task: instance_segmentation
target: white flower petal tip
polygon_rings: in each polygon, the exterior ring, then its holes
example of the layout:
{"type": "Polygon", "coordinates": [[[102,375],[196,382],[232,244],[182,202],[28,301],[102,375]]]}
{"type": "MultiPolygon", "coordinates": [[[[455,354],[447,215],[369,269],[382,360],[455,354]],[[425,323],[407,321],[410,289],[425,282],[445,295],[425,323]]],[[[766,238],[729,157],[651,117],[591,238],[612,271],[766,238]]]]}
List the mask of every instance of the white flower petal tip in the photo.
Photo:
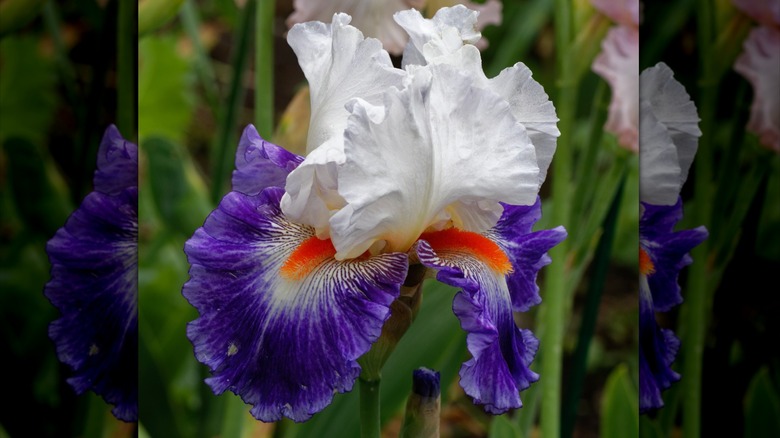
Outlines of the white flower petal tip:
{"type": "Polygon", "coordinates": [[[612,28],[602,42],[602,51],[593,62],[592,69],[609,83],[612,92],[607,121],[605,125],[606,130],[616,135],[621,146],[634,152],[638,151],[639,134],[638,130],[639,118],[638,106],[639,78],[638,66],[639,60],[639,33],[637,29],[623,26],[618,26],[612,28]]]}
{"type": "Polygon", "coordinates": [[[418,71],[405,89],[388,91],[383,108],[378,109],[363,101],[354,101],[345,137],[345,162],[338,167],[338,190],[348,204],[330,218],[331,237],[337,250],[336,258],[351,258],[359,255],[377,242],[386,241],[385,250],[405,252],[427,228],[451,225],[473,232],[484,231],[497,222],[502,211],[499,202],[527,206],[535,202],[539,186],[536,153],[526,130],[511,113],[508,102],[495,93],[474,85],[472,78],[447,65],[432,65],[418,71]]]}
{"type": "Polygon", "coordinates": [[[309,83],[311,100],[311,118],[307,144],[307,154],[333,137],[340,137],[346,125],[346,120],[349,114],[344,108],[345,103],[356,96],[372,102],[381,102],[380,93],[391,86],[400,86],[405,73],[394,68],[389,56],[378,40],[364,37],[361,31],[350,25],[351,18],[348,14],[338,13],[333,15],[331,25],[318,22],[309,22],[293,26],[288,33],[288,42],[294,51],[301,67],[309,83]]]}
{"type": "Polygon", "coordinates": [[[688,171],[695,155],[698,145],[698,139],[702,134],[698,125],[699,119],[696,107],[683,86],[673,78],[673,72],[666,64],[660,63],[655,66],[645,69],[640,76],[641,125],[640,130],[640,201],[656,205],[672,205],[676,203],[682,186],[687,179],[688,171]]]}
{"type": "Polygon", "coordinates": [[[404,51],[402,66],[417,65],[424,65],[434,62],[437,58],[451,54],[467,44],[472,45],[476,44],[481,38],[481,33],[477,30],[478,12],[469,9],[462,5],[457,5],[450,8],[443,8],[438,10],[432,19],[425,19],[418,10],[410,10],[398,12],[394,16],[395,21],[409,34],[409,41],[404,51]]]}
{"type": "Polygon", "coordinates": [[[398,11],[414,8],[421,9],[424,5],[426,0],[388,0],[376,1],[354,0],[327,1],[317,0],[294,0],[293,4],[295,9],[286,21],[287,27],[292,27],[296,24],[312,21],[328,21],[336,12],[343,12],[351,15],[353,25],[363,31],[365,35],[380,40],[386,51],[394,55],[398,55],[402,53],[408,39],[406,34],[393,20],[393,14],[398,11]]]}
{"type": "Polygon", "coordinates": [[[759,27],[751,31],[744,43],[744,50],[735,63],[734,69],[747,79],[751,83],[754,93],[747,129],[758,136],[761,144],[765,147],[780,154],[780,30],[768,27],[759,27]]]}

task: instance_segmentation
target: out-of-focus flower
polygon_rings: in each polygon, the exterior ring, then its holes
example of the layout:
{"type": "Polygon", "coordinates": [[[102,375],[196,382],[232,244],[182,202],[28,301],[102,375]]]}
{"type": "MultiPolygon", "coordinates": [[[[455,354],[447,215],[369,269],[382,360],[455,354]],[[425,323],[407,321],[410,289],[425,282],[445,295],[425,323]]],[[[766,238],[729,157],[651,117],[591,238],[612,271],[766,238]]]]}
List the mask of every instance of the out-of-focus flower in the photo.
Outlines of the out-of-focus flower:
{"type": "Polygon", "coordinates": [[[617,136],[620,145],[634,152],[638,151],[638,90],[639,34],[637,29],[623,26],[612,27],[602,42],[602,51],[594,61],[592,69],[609,83],[612,93],[608,116],[605,129],[617,136]]]}
{"type": "Polygon", "coordinates": [[[137,146],[123,139],[113,124],[106,130],[99,149],[97,167],[94,177],[94,189],[48,243],[46,248],[51,264],[51,279],[45,287],[44,294],[61,313],[61,317],[49,326],[49,335],[56,345],[57,355],[62,362],[73,368],[75,374],[67,380],[79,395],[90,389],[104,398],[107,403],[114,405],[112,412],[117,418],[128,422],[137,420],[137,357],[138,339],[137,316],[137,233],[138,227],[137,146]]]}
{"type": "Polygon", "coordinates": [[[462,18],[448,24],[427,20],[414,10],[417,22],[428,24],[417,36],[421,56],[404,70],[394,69],[378,41],[364,38],[344,14],[335,14],[331,24],[307,23],[294,26],[287,35],[311,86],[312,115],[305,159],[261,139],[251,125],[244,131],[237,155],[232,190],[184,247],[192,267],[182,293],[201,314],[187,329],[198,359],[214,373],[207,382],[217,394],[229,389],[253,406],[251,414],[266,422],[286,417],[302,422],[329,404],[335,392],[350,391],[361,369],[357,361],[378,338],[412,262],[438,272],[438,280],[461,288],[452,307],[467,332],[471,359],[461,367],[461,386],[491,414],[522,406],[519,393],[539,377],[528,368],[539,344],[530,331],[517,328],[511,311],[524,311],[541,301],[535,281],[538,270],[551,261],[545,253],[567,235],[562,228],[531,232],[541,213],[538,190],[555,148],[555,111],[539,84],[530,79],[530,71],[520,64],[489,80],[482,74],[479,52],[460,35],[475,34],[476,13],[461,6],[439,12],[445,16],[462,18]],[[261,177],[261,171],[276,167],[271,177],[261,177]]]}
{"type": "Polygon", "coordinates": [[[736,60],[734,68],[751,83],[754,93],[747,129],[758,136],[761,145],[780,154],[780,2],[736,0],[733,2],[747,14],[763,25],[752,30],[743,45],[744,51],[736,60]]]}
{"type": "Polygon", "coordinates": [[[592,0],[593,4],[603,13],[619,24],[611,29],[602,42],[602,51],[593,62],[592,69],[609,83],[612,93],[605,130],[616,135],[621,146],[635,152],[638,152],[638,130],[639,118],[638,95],[639,33],[638,29],[639,19],[639,0],[629,0],[613,2],[604,0],[592,0]]]}
{"type": "Polygon", "coordinates": [[[618,24],[625,26],[637,28],[639,25],[639,17],[640,5],[638,0],[591,0],[591,4],[602,13],[618,24]]]}
{"type": "Polygon", "coordinates": [[[773,0],[732,0],[733,4],[739,9],[755,21],[765,26],[772,27],[780,26],[780,2],[773,0]]]}
{"type": "MultiPolygon", "coordinates": [[[[433,14],[441,9],[445,9],[460,4],[478,12],[479,17],[476,23],[477,32],[488,25],[500,25],[502,18],[502,3],[498,0],[489,0],[483,4],[462,0],[404,0],[294,0],[295,11],[287,18],[287,25],[291,28],[294,24],[312,21],[328,21],[334,13],[344,13],[353,17],[353,25],[361,30],[366,36],[379,39],[387,52],[393,55],[401,55],[408,40],[408,36],[393,19],[393,15],[397,12],[413,8],[417,10],[426,10],[433,14]]],[[[478,38],[473,42],[480,50],[488,46],[487,40],[478,38]]]]}
{"type": "Polygon", "coordinates": [[[679,194],[696,151],[701,132],[698,127],[699,118],[695,106],[681,84],[674,79],[672,72],[665,64],[661,63],[642,72],[640,79],[641,126],[640,131],[640,248],[639,252],[640,268],[640,412],[644,413],[664,407],[661,392],[681,378],[671,367],[679,347],[679,341],[671,330],[659,328],[655,318],[655,312],[665,312],[683,302],[677,280],[681,269],[693,262],[688,252],[707,238],[707,230],[703,227],[681,231],[674,231],[675,224],[682,218],[682,201],[679,194]]]}

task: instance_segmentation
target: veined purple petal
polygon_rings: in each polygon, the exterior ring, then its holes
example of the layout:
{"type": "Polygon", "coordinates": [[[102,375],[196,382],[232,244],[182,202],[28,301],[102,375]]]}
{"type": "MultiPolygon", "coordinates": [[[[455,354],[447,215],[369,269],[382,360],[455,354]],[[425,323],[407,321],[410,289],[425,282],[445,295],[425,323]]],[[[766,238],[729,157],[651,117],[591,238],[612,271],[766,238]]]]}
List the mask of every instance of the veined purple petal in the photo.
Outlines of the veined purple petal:
{"type": "Polygon", "coordinates": [[[640,279],[640,334],[639,369],[640,413],[644,413],[664,407],[661,391],[668,389],[672,384],[680,379],[680,375],[670,368],[675,359],[680,343],[678,339],[671,330],[659,328],[656,321],[653,300],[646,279],[643,275],[640,279]]]}
{"type": "Polygon", "coordinates": [[[263,139],[258,133],[255,127],[250,124],[245,128],[239,142],[235,161],[236,167],[232,175],[232,186],[234,191],[240,192],[251,196],[259,194],[262,190],[268,187],[284,187],[287,175],[302,162],[303,158],[263,139]]]}
{"type": "Polygon", "coordinates": [[[98,169],[94,176],[95,190],[84,199],[81,205],[47,244],[46,248],[51,264],[51,280],[45,285],[44,294],[61,313],[61,317],[49,326],[49,336],[54,341],[59,359],[75,371],[68,381],[78,394],[90,389],[104,398],[107,403],[114,405],[113,414],[123,421],[137,421],[137,350],[138,346],[137,311],[137,233],[138,227],[137,146],[121,138],[115,127],[111,126],[106,131],[98,153],[98,169]]]}
{"type": "Polygon", "coordinates": [[[478,404],[483,404],[486,411],[492,414],[500,414],[510,409],[522,407],[519,392],[529,387],[531,383],[537,381],[539,376],[529,369],[538,347],[538,340],[527,330],[518,329],[513,321],[512,304],[504,273],[496,270],[480,256],[462,250],[445,248],[434,250],[424,236],[414,247],[421,263],[427,267],[438,270],[437,279],[442,282],[460,288],[453,301],[453,311],[460,320],[462,328],[468,332],[467,343],[472,358],[463,364],[460,371],[460,383],[466,393],[478,404]]]}
{"type": "Polygon", "coordinates": [[[285,416],[297,421],[305,421],[330,403],[335,392],[350,391],[361,370],[356,360],[365,353],[380,334],[383,323],[389,316],[391,302],[398,296],[408,268],[407,254],[394,253],[336,262],[332,244],[317,240],[312,228],[287,221],[278,206],[284,189],[271,187],[254,197],[231,191],[185,245],[185,251],[191,264],[190,279],[184,286],[183,294],[201,315],[188,325],[187,335],[194,345],[196,358],[209,367],[213,376],[205,380],[216,394],[231,390],[252,406],[251,414],[262,421],[276,421],[285,416]]]}
{"type": "Polygon", "coordinates": [[[507,282],[512,300],[513,311],[523,312],[540,303],[539,289],[536,280],[538,272],[542,267],[547,265],[552,261],[546,253],[553,247],[564,240],[567,236],[566,230],[562,227],[532,232],[532,227],[541,217],[541,200],[537,197],[536,203],[529,206],[518,206],[503,204],[504,211],[499,221],[486,235],[500,246],[508,256],[513,267],[513,271],[507,276],[507,282]]]}
{"type": "Polygon", "coordinates": [[[667,311],[682,302],[678,277],[682,268],[690,264],[692,260],[688,253],[708,237],[707,229],[702,226],[690,230],[678,231],[673,231],[675,225],[682,217],[682,202],[679,198],[677,204],[670,206],[660,206],[642,203],[643,213],[640,219],[640,246],[646,252],[653,264],[653,273],[648,274],[648,282],[651,293],[655,311],[667,311]]]}
{"type": "Polygon", "coordinates": [[[136,187],[138,179],[138,149],[136,145],[123,138],[116,127],[112,124],[106,129],[99,148],[97,163],[97,168],[94,175],[94,190],[103,193],[114,195],[129,187],[136,187]]]}

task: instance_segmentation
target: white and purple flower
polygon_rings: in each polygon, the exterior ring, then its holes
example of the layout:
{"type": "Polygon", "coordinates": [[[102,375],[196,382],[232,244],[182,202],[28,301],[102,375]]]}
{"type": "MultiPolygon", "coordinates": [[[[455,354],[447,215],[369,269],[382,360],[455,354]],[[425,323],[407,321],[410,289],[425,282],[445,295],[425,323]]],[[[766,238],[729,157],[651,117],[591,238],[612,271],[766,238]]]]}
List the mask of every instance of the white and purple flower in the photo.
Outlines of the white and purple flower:
{"type": "Polygon", "coordinates": [[[689,230],[675,231],[674,227],[682,217],[682,201],[679,195],[698,147],[698,138],[701,134],[697,110],[683,86],[673,78],[673,73],[665,64],[660,63],[643,71],[640,77],[641,124],[640,129],[640,217],[639,232],[640,288],[639,313],[640,319],[639,380],[640,412],[645,413],[663,407],[662,391],[681,378],[671,367],[681,343],[671,330],[659,328],[656,319],[656,312],[666,312],[682,302],[678,277],[681,269],[693,262],[688,252],[707,238],[707,230],[702,226],[689,230]]]}
{"type": "Polygon", "coordinates": [[[441,11],[433,20],[425,20],[416,10],[396,13],[396,19],[412,38],[404,53],[413,53],[414,62],[404,62],[405,69],[395,69],[382,45],[349,25],[350,16],[336,13],[331,23],[310,22],[294,26],[287,36],[311,87],[311,120],[305,159],[261,139],[252,125],[246,128],[239,144],[232,190],[184,246],[192,268],[182,293],[201,315],[187,327],[197,358],[213,371],[207,382],[217,395],[229,389],[253,406],[250,413],[262,421],[275,421],[284,417],[303,422],[329,404],[336,392],[350,391],[361,370],[358,360],[378,338],[412,263],[438,272],[437,280],[460,288],[452,308],[461,321],[472,357],[461,368],[461,386],[491,414],[522,406],[519,393],[539,378],[529,367],[539,343],[530,331],[517,328],[512,311],[524,311],[541,301],[535,280],[538,270],[551,261],[545,253],[567,236],[563,228],[532,232],[532,225],[542,216],[538,192],[555,149],[557,116],[550,100],[520,62],[491,80],[483,76],[479,52],[471,43],[477,14],[461,6],[441,11]]]}
{"type": "Polygon", "coordinates": [[[107,403],[114,405],[112,412],[119,419],[128,422],[136,421],[138,413],[137,365],[138,343],[137,309],[138,153],[136,145],[123,139],[115,126],[111,125],[105,132],[98,153],[97,169],[94,175],[94,189],[48,243],[46,248],[51,264],[51,278],[45,287],[44,294],[61,313],[61,317],[49,325],[49,336],[54,341],[59,359],[74,370],[74,375],[67,380],[78,394],[91,390],[103,397],[107,403]]]}

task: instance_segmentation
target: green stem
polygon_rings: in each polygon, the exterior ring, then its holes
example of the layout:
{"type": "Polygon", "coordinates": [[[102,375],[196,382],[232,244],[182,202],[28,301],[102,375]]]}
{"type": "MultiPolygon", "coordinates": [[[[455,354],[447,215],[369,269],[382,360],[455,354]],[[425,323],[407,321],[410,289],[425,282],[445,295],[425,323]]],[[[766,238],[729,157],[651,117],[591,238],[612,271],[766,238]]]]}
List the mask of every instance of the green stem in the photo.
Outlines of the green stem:
{"type": "Polygon", "coordinates": [[[570,375],[567,395],[564,405],[564,413],[562,421],[562,436],[566,437],[573,436],[577,410],[582,392],[582,385],[585,377],[588,352],[591,340],[594,334],[598,315],[599,306],[606,279],[606,274],[610,264],[610,259],[617,222],[626,179],[626,172],[624,171],[617,190],[615,193],[603,223],[604,232],[601,237],[596,252],[595,259],[588,288],[577,344],[572,361],[572,371],[570,375]]]}
{"type": "Polygon", "coordinates": [[[232,394],[226,394],[223,405],[224,409],[224,414],[222,420],[221,437],[228,438],[241,438],[245,422],[244,419],[247,406],[241,399],[239,396],[232,394]]]}
{"type": "Polygon", "coordinates": [[[274,32],[273,28],[275,12],[275,2],[258,0],[259,4],[256,11],[255,56],[255,124],[259,133],[263,138],[270,139],[273,132],[274,112],[273,74],[274,68],[274,32]]]}
{"type": "MultiPolygon", "coordinates": [[[[700,437],[701,415],[701,383],[703,350],[711,302],[708,298],[710,265],[709,266],[710,243],[706,241],[691,252],[694,262],[691,267],[686,292],[684,318],[686,329],[681,333],[682,341],[682,360],[683,368],[682,377],[684,388],[682,401],[683,425],[683,435],[692,438],[700,437]]],[[[712,149],[714,145],[713,141],[715,109],[717,105],[717,80],[713,78],[711,45],[714,40],[714,8],[710,0],[697,0],[697,31],[700,67],[699,101],[697,105],[700,110],[702,136],[700,140],[695,165],[695,176],[694,183],[695,201],[693,216],[696,224],[708,224],[711,216],[712,149]]]]}
{"type": "Polygon", "coordinates": [[[236,44],[232,60],[232,72],[227,102],[223,105],[224,109],[220,117],[216,147],[212,149],[213,153],[211,158],[213,169],[212,174],[211,201],[216,205],[222,197],[227,177],[232,167],[232,161],[236,151],[235,136],[235,128],[238,110],[242,102],[243,81],[247,60],[249,36],[251,33],[253,13],[257,2],[251,1],[246,4],[234,36],[236,44]]]}
{"type": "Polygon", "coordinates": [[[205,98],[215,117],[218,113],[219,103],[219,94],[216,85],[216,81],[213,67],[200,38],[200,19],[196,8],[193,3],[193,0],[186,0],[182,6],[180,14],[182,24],[193,45],[195,56],[196,71],[204,91],[205,98]]]}
{"type": "Polygon", "coordinates": [[[117,127],[124,137],[128,139],[134,139],[136,128],[136,95],[135,88],[136,82],[135,73],[137,69],[137,57],[135,52],[137,39],[136,18],[137,2],[129,0],[119,0],[117,35],[117,127]]]}
{"type": "Polygon", "coordinates": [[[379,438],[381,434],[380,413],[380,384],[381,380],[366,380],[359,377],[360,395],[360,414],[361,438],[379,438]]]}
{"type": "MultiPolygon", "coordinates": [[[[542,390],[541,425],[542,435],[547,438],[556,438],[560,436],[560,412],[563,338],[565,325],[568,294],[567,285],[569,247],[568,240],[564,240],[549,252],[553,261],[545,275],[545,284],[544,301],[539,311],[546,322],[546,327],[541,340],[541,380],[542,390]]],[[[572,169],[570,144],[572,135],[573,118],[576,105],[576,89],[571,79],[572,58],[570,52],[572,18],[570,8],[572,3],[567,0],[555,0],[555,33],[557,65],[559,84],[557,106],[561,136],[557,141],[558,147],[552,165],[552,224],[568,226],[570,215],[570,179],[572,169]]]]}

